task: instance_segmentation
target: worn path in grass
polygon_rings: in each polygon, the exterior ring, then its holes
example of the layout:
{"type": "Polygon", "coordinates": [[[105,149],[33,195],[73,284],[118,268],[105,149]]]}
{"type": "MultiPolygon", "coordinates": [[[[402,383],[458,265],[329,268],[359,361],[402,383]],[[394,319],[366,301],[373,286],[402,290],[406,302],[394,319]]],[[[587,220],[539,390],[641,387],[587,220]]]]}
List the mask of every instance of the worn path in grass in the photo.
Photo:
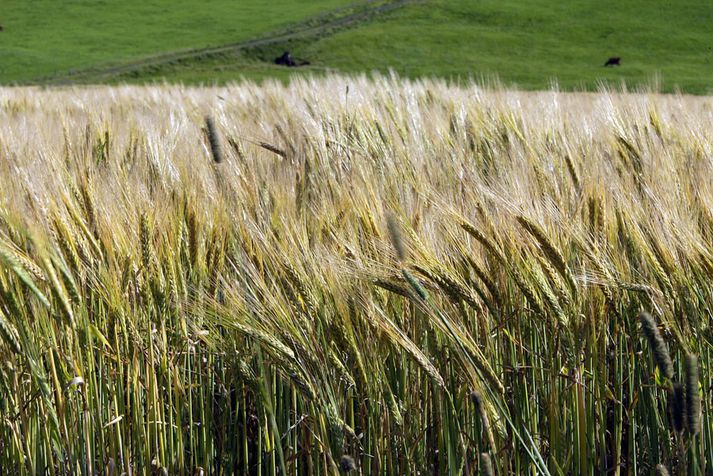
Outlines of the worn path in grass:
{"type": "Polygon", "coordinates": [[[167,52],[118,63],[94,66],[49,76],[45,76],[29,82],[44,84],[103,83],[134,77],[150,76],[162,68],[173,65],[188,64],[208,58],[234,58],[243,51],[278,44],[282,45],[295,40],[301,40],[323,36],[352,27],[386,13],[415,2],[416,0],[390,0],[384,1],[368,0],[332,10],[310,17],[301,22],[293,24],[287,28],[280,29],[260,36],[235,43],[218,46],[167,52]]]}
{"type": "Polygon", "coordinates": [[[713,10],[704,3],[687,0],[672,2],[665,0],[574,0],[558,4],[547,0],[321,0],[276,0],[272,2],[217,0],[177,0],[166,9],[167,0],[127,0],[120,10],[114,0],[100,2],[66,1],[58,7],[50,0],[6,0],[0,12],[0,23],[6,27],[0,34],[0,83],[14,81],[34,84],[183,82],[191,84],[221,84],[244,78],[258,80],[327,72],[355,74],[394,71],[407,78],[498,79],[511,89],[549,89],[554,82],[563,90],[595,90],[601,85],[654,86],[662,91],[713,94],[713,10]],[[312,63],[308,68],[283,68],[271,63],[284,49],[312,63]],[[12,13],[24,10],[24,31],[12,22],[12,13]],[[603,67],[609,56],[621,56],[621,67],[603,67]],[[85,26],[75,32],[77,23],[85,26]]]}
{"type": "Polygon", "coordinates": [[[316,15],[369,2],[365,0],[251,0],[104,0],[100,1],[70,0],[59,2],[52,0],[3,0],[0,5],[0,83],[26,82],[53,75],[60,75],[72,70],[82,70],[92,67],[99,69],[163,53],[206,48],[249,40],[279,29],[286,29],[316,15]]]}

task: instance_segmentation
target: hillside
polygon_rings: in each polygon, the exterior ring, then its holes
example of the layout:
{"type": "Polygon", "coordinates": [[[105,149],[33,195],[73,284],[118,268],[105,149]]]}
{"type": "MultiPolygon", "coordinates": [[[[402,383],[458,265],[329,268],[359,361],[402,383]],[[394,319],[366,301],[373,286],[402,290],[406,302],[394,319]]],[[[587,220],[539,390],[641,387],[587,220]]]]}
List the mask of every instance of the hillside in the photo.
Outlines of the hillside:
{"type": "Polygon", "coordinates": [[[0,83],[29,81],[78,69],[132,60],[165,52],[201,48],[241,41],[260,36],[268,31],[289,26],[325,11],[339,8],[349,4],[351,0],[273,0],[266,2],[255,0],[210,0],[198,2],[194,0],[109,0],[94,2],[83,0],[70,0],[59,2],[51,0],[3,0],[0,10],[0,24],[4,28],[0,33],[0,83]]]}
{"type": "Polygon", "coordinates": [[[192,0],[169,3],[161,0],[123,2],[120,10],[115,3],[63,2],[61,7],[48,0],[31,2],[8,0],[0,19],[5,28],[0,34],[0,83],[16,82],[55,83],[105,83],[161,81],[196,83],[223,83],[240,79],[287,78],[294,74],[352,73],[393,71],[410,78],[435,76],[454,79],[500,80],[507,85],[524,89],[548,89],[554,82],[566,90],[593,90],[602,82],[617,86],[623,81],[630,87],[654,85],[661,90],[707,94],[713,89],[713,10],[701,3],[688,0],[679,2],[628,0],[622,2],[581,0],[563,3],[545,1],[493,0],[392,0],[376,1],[322,0],[314,2],[240,2],[240,8],[228,0],[214,0],[197,8],[192,0]],[[289,69],[272,65],[273,58],[287,49],[313,63],[307,68],[289,69]],[[611,56],[621,56],[621,67],[603,68],[604,61],[611,56]]]}
{"type": "Polygon", "coordinates": [[[554,79],[565,89],[596,88],[598,80],[618,81],[623,80],[632,85],[649,82],[657,75],[664,90],[670,91],[677,85],[689,92],[704,93],[713,91],[713,11],[706,3],[694,1],[584,0],[557,2],[545,0],[433,0],[395,13],[387,19],[356,29],[342,32],[309,46],[304,53],[340,71],[385,70],[392,68],[403,76],[499,76],[505,83],[528,89],[548,88],[554,79]],[[622,67],[605,69],[602,64],[611,56],[621,56],[622,67]]]}

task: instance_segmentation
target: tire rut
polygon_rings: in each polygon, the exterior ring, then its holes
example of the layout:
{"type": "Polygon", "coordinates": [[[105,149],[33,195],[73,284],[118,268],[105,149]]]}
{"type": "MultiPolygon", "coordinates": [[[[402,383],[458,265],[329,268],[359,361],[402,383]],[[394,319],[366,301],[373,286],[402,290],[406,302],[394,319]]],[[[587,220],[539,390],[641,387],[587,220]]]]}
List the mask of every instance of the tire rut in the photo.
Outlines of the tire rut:
{"type": "Polygon", "coordinates": [[[371,1],[359,6],[356,11],[332,18],[350,7],[329,11],[308,19],[294,26],[289,30],[278,31],[268,36],[247,40],[227,45],[160,54],[137,60],[104,68],[90,67],[80,70],[43,78],[28,83],[42,85],[68,85],[86,82],[95,82],[100,83],[114,77],[138,71],[152,67],[158,67],[175,62],[215,55],[238,52],[256,47],[267,46],[287,41],[293,39],[303,39],[318,36],[328,32],[337,32],[374,19],[376,17],[423,0],[391,0],[375,5],[369,5],[376,2],[371,1]]]}

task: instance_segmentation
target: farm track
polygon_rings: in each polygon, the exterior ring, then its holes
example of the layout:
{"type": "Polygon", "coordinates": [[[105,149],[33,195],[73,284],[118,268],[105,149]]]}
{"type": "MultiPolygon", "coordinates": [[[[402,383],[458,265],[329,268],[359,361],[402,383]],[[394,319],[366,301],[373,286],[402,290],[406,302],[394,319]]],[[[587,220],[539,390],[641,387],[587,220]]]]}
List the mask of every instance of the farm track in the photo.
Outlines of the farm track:
{"type": "Polygon", "coordinates": [[[232,44],[158,54],[127,62],[103,67],[94,66],[42,78],[30,83],[44,85],[69,85],[79,83],[103,82],[115,77],[150,68],[198,58],[239,52],[253,48],[267,46],[295,39],[303,39],[340,31],[371,20],[376,17],[417,2],[421,0],[392,0],[381,2],[371,0],[360,4],[348,6],[323,13],[291,26],[287,29],[277,30],[263,37],[246,40],[232,44]]]}

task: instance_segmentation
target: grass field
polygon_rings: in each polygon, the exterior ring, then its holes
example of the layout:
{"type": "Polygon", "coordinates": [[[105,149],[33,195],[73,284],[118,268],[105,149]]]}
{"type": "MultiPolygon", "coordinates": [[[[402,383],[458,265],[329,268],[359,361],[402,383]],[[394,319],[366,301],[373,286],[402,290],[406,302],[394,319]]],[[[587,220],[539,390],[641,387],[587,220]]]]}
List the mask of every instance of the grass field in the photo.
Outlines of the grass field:
{"type": "Polygon", "coordinates": [[[713,32],[709,27],[713,19],[713,9],[700,2],[581,0],[567,2],[504,0],[433,0],[394,12],[389,18],[356,29],[340,32],[306,48],[305,54],[341,71],[378,70],[385,73],[390,68],[405,76],[500,77],[507,85],[530,89],[547,89],[556,81],[562,89],[595,90],[599,81],[619,82],[624,81],[632,86],[651,84],[657,76],[664,91],[671,91],[677,86],[687,92],[713,93],[713,32]],[[622,67],[605,69],[601,66],[609,56],[622,56],[622,67]]]}
{"type": "Polygon", "coordinates": [[[712,100],[688,96],[534,93],[452,87],[443,82],[329,77],[320,80],[196,89],[180,87],[40,89],[0,88],[0,431],[0,471],[4,474],[182,474],[202,468],[209,474],[475,474],[573,474],[651,474],[659,463],[672,474],[708,475],[713,461],[711,398],[713,275],[712,100]]]}
{"type": "Polygon", "coordinates": [[[617,86],[624,82],[631,88],[655,85],[662,91],[681,91],[699,94],[713,93],[713,29],[713,11],[704,3],[687,0],[681,2],[628,0],[622,2],[582,0],[567,2],[504,0],[351,1],[323,0],[316,2],[231,2],[219,0],[198,4],[188,0],[168,3],[162,0],[123,2],[118,9],[115,2],[29,2],[9,0],[0,13],[5,29],[0,35],[0,84],[15,81],[110,83],[163,81],[212,84],[222,84],[242,77],[258,80],[337,71],[348,74],[393,70],[403,77],[438,77],[456,79],[501,80],[505,85],[527,89],[548,89],[555,82],[565,90],[595,90],[601,82],[617,86]],[[312,62],[313,66],[295,71],[271,65],[273,58],[287,49],[312,62]],[[346,26],[328,22],[346,9],[376,11],[346,26]],[[610,56],[622,56],[622,67],[603,69],[603,62],[610,56]],[[260,47],[242,47],[241,42],[258,38],[271,40],[260,47]],[[280,40],[281,33],[298,30],[306,26],[311,30],[280,40]],[[378,5],[398,4],[400,8],[376,13],[378,5]],[[197,50],[178,61],[171,54],[186,50],[197,50]],[[233,50],[214,52],[214,46],[235,45],[233,50]],[[79,76],[66,75],[69,70],[84,73],[79,76]]]}
{"type": "Polygon", "coordinates": [[[196,49],[236,42],[258,37],[269,31],[287,27],[322,12],[347,5],[350,0],[318,0],[314,1],[280,0],[266,2],[255,0],[211,0],[199,2],[192,0],[113,0],[97,2],[74,0],[58,2],[50,0],[3,0],[0,20],[3,30],[0,34],[0,82],[27,81],[86,67],[110,65],[159,53],[187,49],[196,49]]]}

